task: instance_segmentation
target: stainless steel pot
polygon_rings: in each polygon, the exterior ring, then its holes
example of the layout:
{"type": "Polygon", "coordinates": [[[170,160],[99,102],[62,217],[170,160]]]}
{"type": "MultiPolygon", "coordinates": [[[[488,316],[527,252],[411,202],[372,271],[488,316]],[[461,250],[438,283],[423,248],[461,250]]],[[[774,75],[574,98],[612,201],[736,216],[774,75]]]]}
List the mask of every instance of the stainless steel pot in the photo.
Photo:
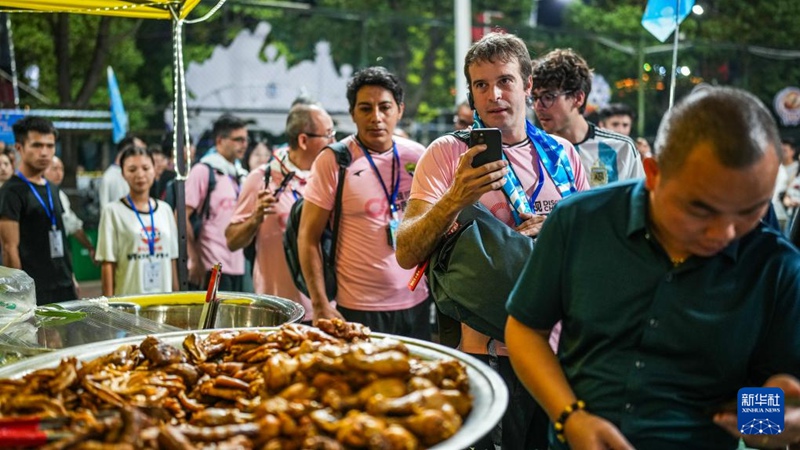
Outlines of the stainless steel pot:
{"type": "MultiPolygon", "coordinates": [[[[298,303],[275,296],[228,292],[220,292],[217,297],[221,298],[215,328],[268,327],[300,321],[305,313],[304,308],[298,303]]],[[[109,298],[109,306],[160,323],[188,330],[197,330],[205,298],[205,291],[125,296],[109,298]]]]}

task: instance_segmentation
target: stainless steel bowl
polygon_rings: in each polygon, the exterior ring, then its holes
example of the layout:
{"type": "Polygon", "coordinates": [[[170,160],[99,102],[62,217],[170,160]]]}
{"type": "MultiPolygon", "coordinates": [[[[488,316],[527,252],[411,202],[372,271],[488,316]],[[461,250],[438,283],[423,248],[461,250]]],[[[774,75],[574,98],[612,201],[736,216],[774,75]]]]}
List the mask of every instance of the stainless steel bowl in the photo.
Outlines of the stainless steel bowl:
{"type": "MultiPolygon", "coordinates": [[[[304,308],[296,302],[274,296],[227,292],[219,292],[220,303],[215,328],[267,327],[278,326],[285,323],[299,322],[305,314],[304,308]]],[[[160,294],[125,296],[109,298],[109,306],[160,323],[188,330],[195,330],[199,328],[199,321],[204,304],[205,292],[195,291],[160,294]]]]}
{"type": "MultiPolygon", "coordinates": [[[[434,343],[398,336],[375,333],[374,338],[384,338],[388,337],[405,342],[412,354],[424,359],[458,359],[466,366],[470,384],[470,391],[474,398],[472,410],[459,430],[453,437],[431,448],[431,450],[459,450],[468,448],[492,430],[504,414],[508,401],[508,391],[501,377],[487,365],[468,355],[434,343]]],[[[56,367],[62,358],[74,356],[81,360],[90,360],[108,354],[122,345],[137,344],[142,341],[143,337],[130,337],[63,349],[50,353],[29,358],[0,368],[0,378],[18,378],[34,370],[56,367]]],[[[190,332],[182,331],[170,333],[156,334],[160,339],[177,347],[181,347],[183,341],[190,332]]],[[[209,330],[195,332],[200,336],[207,336],[209,330]]]]}

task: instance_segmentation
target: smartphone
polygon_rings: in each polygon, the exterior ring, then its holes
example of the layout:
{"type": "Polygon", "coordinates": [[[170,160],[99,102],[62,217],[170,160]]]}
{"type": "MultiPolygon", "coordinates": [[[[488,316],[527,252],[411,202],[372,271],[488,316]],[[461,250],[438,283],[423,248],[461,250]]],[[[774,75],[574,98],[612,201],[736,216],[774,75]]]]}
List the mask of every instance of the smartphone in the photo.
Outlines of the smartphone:
{"type": "Polygon", "coordinates": [[[488,145],[485,150],[475,155],[472,162],[473,168],[502,159],[502,131],[496,128],[477,128],[470,131],[470,147],[482,144],[488,145]]]}
{"type": "Polygon", "coordinates": [[[289,183],[293,178],[295,176],[295,172],[293,171],[286,174],[279,187],[275,190],[274,195],[276,198],[288,187],[289,183]]]}

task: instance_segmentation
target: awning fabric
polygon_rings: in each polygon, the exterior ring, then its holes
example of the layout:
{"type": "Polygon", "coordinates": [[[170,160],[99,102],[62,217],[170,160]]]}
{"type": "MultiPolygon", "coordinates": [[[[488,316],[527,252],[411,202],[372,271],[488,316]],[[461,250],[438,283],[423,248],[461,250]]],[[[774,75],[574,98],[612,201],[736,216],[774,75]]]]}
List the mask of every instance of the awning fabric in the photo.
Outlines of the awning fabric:
{"type": "Polygon", "coordinates": [[[180,6],[180,17],[185,18],[190,11],[198,4],[201,0],[0,0],[0,12],[28,12],[89,14],[135,18],[160,19],[168,20],[173,18],[168,9],[169,5],[180,6]]]}

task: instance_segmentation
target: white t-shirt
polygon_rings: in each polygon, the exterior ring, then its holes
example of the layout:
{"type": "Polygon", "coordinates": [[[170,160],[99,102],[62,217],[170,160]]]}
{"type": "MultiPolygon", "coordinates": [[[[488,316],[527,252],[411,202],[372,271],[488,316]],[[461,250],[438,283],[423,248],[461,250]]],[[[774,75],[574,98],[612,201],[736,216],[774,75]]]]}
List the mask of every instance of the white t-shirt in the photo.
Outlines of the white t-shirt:
{"type": "Polygon", "coordinates": [[[151,223],[149,211],[140,211],[139,215],[146,228],[144,229],[133,209],[121,200],[109,203],[102,211],[98,233],[98,243],[96,253],[96,261],[117,263],[114,278],[114,296],[124,295],[172,291],[172,259],[178,259],[178,232],[172,209],[166,202],[150,199],[153,209],[153,224],[155,232],[154,255],[149,255],[148,236],[151,232],[151,223]]]}

